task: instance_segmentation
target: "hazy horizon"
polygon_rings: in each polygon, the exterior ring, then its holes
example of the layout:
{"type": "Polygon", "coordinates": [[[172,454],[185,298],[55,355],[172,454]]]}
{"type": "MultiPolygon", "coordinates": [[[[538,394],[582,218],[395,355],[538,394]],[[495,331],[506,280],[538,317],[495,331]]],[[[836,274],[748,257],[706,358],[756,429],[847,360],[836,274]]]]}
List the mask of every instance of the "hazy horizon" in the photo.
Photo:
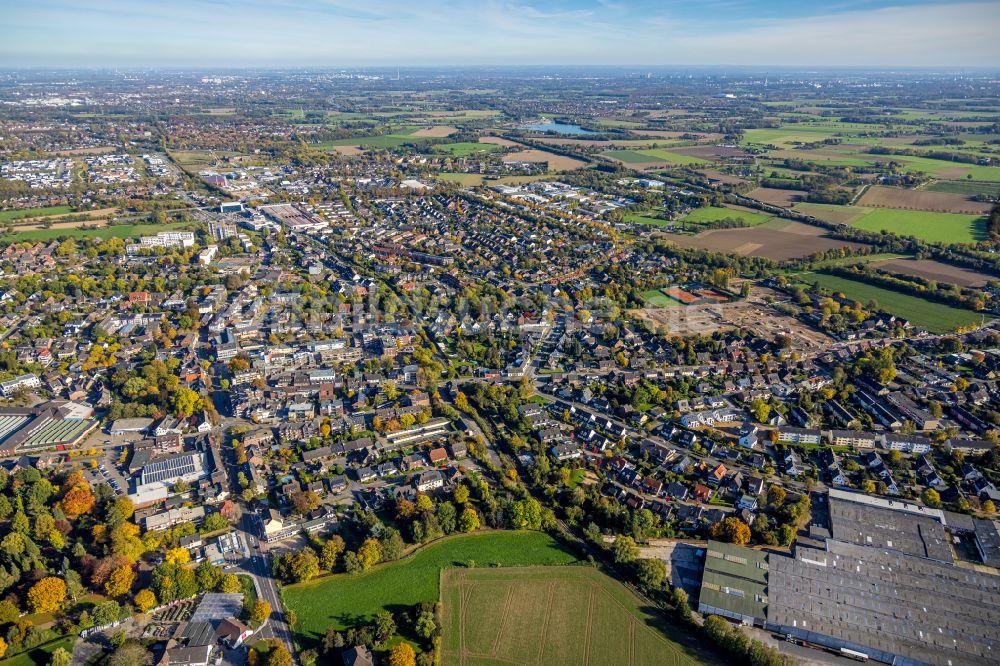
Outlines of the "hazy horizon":
{"type": "Polygon", "coordinates": [[[650,0],[537,0],[533,2],[432,0],[416,5],[395,0],[383,0],[362,6],[341,0],[265,2],[261,0],[180,0],[168,4],[55,0],[40,0],[7,8],[0,32],[0,68],[189,68],[455,66],[459,67],[556,66],[871,68],[990,68],[1000,65],[1000,2],[949,3],[931,0],[845,0],[821,7],[792,1],[724,0],[655,2],[650,0]]]}

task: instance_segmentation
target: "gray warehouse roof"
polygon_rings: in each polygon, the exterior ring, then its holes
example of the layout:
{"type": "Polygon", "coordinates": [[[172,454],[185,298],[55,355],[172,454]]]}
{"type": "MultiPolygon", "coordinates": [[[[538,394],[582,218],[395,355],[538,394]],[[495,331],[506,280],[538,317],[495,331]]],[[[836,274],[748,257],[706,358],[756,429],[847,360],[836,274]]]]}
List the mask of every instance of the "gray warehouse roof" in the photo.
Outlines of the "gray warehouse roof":
{"type": "Polygon", "coordinates": [[[768,625],[776,629],[810,632],[869,649],[872,654],[899,655],[913,662],[958,666],[996,664],[1000,659],[1000,577],[895,551],[830,540],[826,550],[798,547],[795,558],[773,556],[769,558],[769,586],[768,625]]]}

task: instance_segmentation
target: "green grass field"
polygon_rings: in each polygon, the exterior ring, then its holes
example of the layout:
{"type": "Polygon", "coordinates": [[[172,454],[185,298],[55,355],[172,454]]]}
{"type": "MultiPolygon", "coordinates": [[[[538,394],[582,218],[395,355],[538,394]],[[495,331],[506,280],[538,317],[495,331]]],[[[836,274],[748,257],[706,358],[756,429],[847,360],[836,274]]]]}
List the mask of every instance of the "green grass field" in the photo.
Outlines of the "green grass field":
{"type": "Polygon", "coordinates": [[[493,566],[562,565],[577,562],[576,556],[548,535],[541,532],[491,531],[450,537],[434,543],[401,560],[376,566],[369,571],[359,575],[339,574],[283,588],[282,595],[286,606],[296,611],[299,619],[295,627],[296,636],[305,644],[314,644],[323,636],[328,625],[341,629],[369,620],[384,609],[398,612],[421,602],[435,602],[440,598],[439,579],[441,570],[451,567],[461,567],[473,559],[479,567],[493,566]]]}
{"type": "Polygon", "coordinates": [[[5,222],[34,217],[49,216],[66,215],[74,212],[70,206],[54,206],[50,207],[15,210],[0,211],[0,222],[5,222]]]}
{"type": "Polygon", "coordinates": [[[479,153],[487,153],[494,152],[501,149],[501,146],[494,144],[490,144],[467,142],[455,142],[457,143],[441,144],[433,146],[432,151],[440,153],[447,153],[455,157],[463,157],[479,153]]]}
{"type": "Polygon", "coordinates": [[[970,174],[973,181],[1000,182],[1000,167],[984,166],[920,157],[914,157],[902,155],[876,155],[871,157],[883,162],[891,160],[904,164],[903,170],[907,172],[922,172],[933,177],[939,176],[947,178],[964,178],[970,174]],[[955,170],[961,170],[960,174],[955,170]]]}
{"type": "Polygon", "coordinates": [[[671,222],[663,219],[637,214],[624,215],[624,221],[635,224],[642,224],[660,227],[668,226],[671,222]]]}
{"type": "Polygon", "coordinates": [[[72,651],[72,647],[76,639],[76,635],[70,635],[55,639],[40,645],[34,648],[0,660],[0,666],[47,666],[50,661],[52,653],[56,650],[61,647],[68,651],[72,651]]]}
{"type": "Polygon", "coordinates": [[[650,611],[644,602],[619,583],[592,567],[539,567],[508,569],[451,569],[442,575],[442,665],[448,666],[516,664],[523,666],[574,666],[580,664],[626,664],[630,666],[694,666],[710,662],[660,616],[650,611]]]}
{"type": "Polygon", "coordinates": [[[861,282],[821,273],[803,273],[798,277],[802,282],[810,285],[817,282],[823,287],[865,304],[872,300],[876,301],[880,309],[908,320],[914,325],[926,328],[934,332],[945,332],[953,330],[957,327],[981,322],[983,317],[980,313],[957,308],[874,286],[861,282]]]}
{"type": "Polygon", "coordinates": [[[773,217],[765,213],[760,213],[722,207],[710,206],[709,207],[699,208],[693,210],[681,219],[685,222],[698,223],[713,222],[726,219],[743,219],[749,226],[754,226],[765,223],[773,217]]]}
{"type": "Polygon", "coordinates": [[[915,236],[929,242],[952,243],[969,243],[985,240],[988,236],[986,229],[986,218],[982,216],[920,211],[910,211],[882,208],[875,208],[850,225],[856,228],[875,232],[884,230],[901,235],[915,236]]]}
{"type": "Polygon", "coordinates": [[[155,234],[160,231],[190,227],[190,223],[176,222],[177,223],[156,224],[117,225],[92,229],[67,228],[51,229],[36,229],[0,235],[0,239],[18,242],[23,241],[47,241],[55,238],[64,237],[80,238],[85,237],[96,237],[105,240],[112,238],[137,238],[143,235],[155,234]]]}
{"type": "Polygon", "coordinates": [[[995,196],[1000,196],[1000,182],[995,183],[971,181],[967,180],[963,181],[946,181],[942,180],[933,182],[924,188],[927,191],[950,193],[968,195],[985,194],[995,196]]]}
{"type": "Polygon", "coordinates": [[[652,307],[677,307],[682,306],[682,303],[668,296],[657,289],[652,289],[641,293],[642,298],[652,307]]]}

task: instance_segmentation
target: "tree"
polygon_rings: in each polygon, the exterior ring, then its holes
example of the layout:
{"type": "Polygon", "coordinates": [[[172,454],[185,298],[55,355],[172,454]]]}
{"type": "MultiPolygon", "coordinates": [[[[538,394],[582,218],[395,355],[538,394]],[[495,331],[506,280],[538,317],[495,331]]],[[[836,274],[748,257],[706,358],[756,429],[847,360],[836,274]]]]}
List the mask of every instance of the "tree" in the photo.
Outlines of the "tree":
{"type": "Polygon", "coordinates": [[[301,490],[292,494],[291,499],[295,513],[299,515],[304,515],[320,506],[321,501],[317,494],[311,491],[301,491],[301,490]]]}
{"type": "Polygon", "coordinates": [[[464,504],[468,501],[469,495],[469,490],[467,486],[463,484],[458,484],[455,489],[453,497],[456,504],[460,505],[464,504]]]}
{"type": "Polygon", "coordinates": [[[982,505],[982,510],[987,513],[996,513],[996,508],[995,503],[991,500],[986,500],[982,505]]]}
{"type": "Polygon", "coordinates": [[[321,568],[325,571],[333,571],[339,558],[345,549],[345,543],[342,537],[338,535],[334,535],[323,544],[320,556],[320,562],[321,568]]]}
{"type": "MultiPolygon", "coordinates": [[[[49,662],[49,666],[70,666],[72,662],[72,654],[64,648],[60,647],[55,650],[52,654],[49,662]]],[[[2,652],[0,652],[0,656],[2,656],[2,652]]]]}
{"type": "Polygon", "coordinates": [[[108,666],[151,666],[153,658],[153,654],[140,644],[135,642],[127,642],[113,653],[107,662],[108,666]]]}
{"type": "Polygon", "coordinates": [[[237,593],[241,591],[242,587],[237,576],[233,574],[227,574],[222,577],[220,588],[221,592],[226,593],[237,593]]]}
{"type": "Polygon", "coordinates": [[[751,530],[741,519],[731,516],[720,522],[713,525],[710,530],[710,535],[714,538],[725,542],[739,545],[743,545],[749,542],[751,535],[751,530]]]}
{"type": "Polygon", "coordinates": [[[267,666],[292,666],[293,662],[292,657],[283,643],[275,639],[271,639],[271,645],[267,657],[267,666]]]}
{"type": "Polygon", "coordinates": [[[380,541],[370,538],[364,541],[358,549],[357,554],[358,560],[364,570],[367,570],[379,562],[382,558],[382,547],[380,541]]]}
{"type": "Polygon", "coordinates": [[[777,485],[772,485],[768,488],[767,495],[767,501],[769,506],[773,508],[781,507],[785,502],[787,495],[785,489],[777,485]]]}
{"type": "Polygon", "coordinates": [[[114,570],[105,585],[105,589],[109,596],[116,597],[122,596],[128,593],[131,589],[136,577],[131,565],[124,565],[114,570]]]}
{"type": "Polygon", "coordinates": [[[289,562],[289,571],[292,577],[295,582],[302,582],[310,580],[320,574],[319,559],[311,548],[307,548],[302,551],[293,555],[289,562]]]}
{"type": "Polygon", "coordinates": [[[195,570],[196,582],[199,591],[206,592],[214,590],[219,586],[224,572],[218,567],[205,560],[199,564],[195,570]]]}
{"type": "Polygon", "coordinates": [[[751,411],[758,423],[766,423],[771,411],[771,406],[766,402],[758,398],[751,401],[750,406],[751,411]]]}
{"type": "Polygon", "coordinates": [[[192,416],[202,405],[203,400],[201,395],[196,391],[183,387],[176,390],[171,397],[170,402],[173,412],[175,416],[184,418],[192,416]]]}
{"type": "Polygon", "coordinates": [[[462,392],[458,391],[455,398],[455,405],[458,410],[465,412],[469,412],[470,407],[467,396],[462,392]]]}
{"type": "Polygon", "coordinates": [[[634,540],[631,536],[617,536],[612,546],[612,551],[615,562],[621,564],[626,564],[634,561],[640,556],[640,551],[634,540]]]}
{"type": "Polygon", "coordinates": [[[927,488],[922,494],[922,499],[927,506],[936,508],[941,506],[940,494],[934,488],[927,488]]]}
{"type": "Polygon", "coordinates": [[[45,613],[57,610],[66,598],[66,585],[62,579],[55,577],[48,577],[41,580],[29,589],[27,598],[30,609],[36,613],[45,613]]]}
{"type": "Polygon", "coordinates": [[[667,576],[667,572],[666,565],[660,559],[653,559],[645,558],[639,560],[637,564],[637,576],[640,584],[649,589],[661,589],[667,576]]]}
{"type": "Polygon", "coordinates": [[[89,485],[86,481],[81,479],[79,482],[75,483],[63,497],[57,505],[63,512],[69,520],[73,520],[81,515],[89,513],[92,509],[95,503],[95,499],[89,485]]]}
{"type": "Polygon", "coordinates": [[[272,610],[270,604],[264,600],[258,600],[254,605],[251,611],[250,617],[252,621],[259,624],[264,622],[270,617],[272,610]]]}
{"type": "Polygon", "coordinates": [[[0,638],[0,658],[2,658],[6,652],[8,647],[7,642],[2,638],[0,638]]]}
{"type": "Polygon", "coordinates": [[[377,614],[374,624],[375,636],[377,644],[385,644],[396,633],[397,627],[396,623],[392,615],[389,611],[383,611],[377,614]]]}
{"type": "Polygon", "coordinates": [[[438,629],[433,610],[424,608],[419,614],[415,623],[415,630],[418,635],[426,639],[430,639],[438,629]]]}
{"type": "Polygon", "coordinates": [[[393,528],[386,528],[382,538],[380,540],[383,561],[392,561],[401,557],[405,549],[405,543],[399,531],[393,528]]]}
{"type": "Polygon", "coordinates": [[[388,666],[415,666],[416,662],[416,657],[414,649],[407,643],[403,642],[396,645],[390,650],[388,657],[388,666]]]}
{"type": "Polygon", "coordinates": [[[471,506],[467,506],[462,512],[459,517],[458,523],[459,529],[465,532],[471,532],[479,529],[481,523],[477,512],[471,506]]]}
{"type": "Polygon", "coordinates": [[[166,550],[165,561],[170,564],[187,564],[190,560],[190,553],[187,548],[182,547],[166,550]]]}
{"type": "Polygon", "coordinates": [[[156,606],[156,598],[154,593],[148,589],[143,589],[136,593],[134,600],[136,608],[142,613],[145,613],[156,606]]]}
{"type": "Polygon", "coordinates": [[[219,512],[208,514],[205,518],[200,531],[204,533],[214,532],[229,527],[229,521],[219,512]]]}

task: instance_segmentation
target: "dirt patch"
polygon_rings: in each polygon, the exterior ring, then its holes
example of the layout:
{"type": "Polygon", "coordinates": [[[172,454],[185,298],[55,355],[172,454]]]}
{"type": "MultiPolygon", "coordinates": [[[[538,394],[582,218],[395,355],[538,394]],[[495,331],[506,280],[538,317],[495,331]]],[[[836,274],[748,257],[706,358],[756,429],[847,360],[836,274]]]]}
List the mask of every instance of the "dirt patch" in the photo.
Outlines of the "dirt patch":
{"type": "Polygon", "coordinates": [[[826,347],[831,341],[827,336],[810,328],[797,320],[774,310],[762,301],[766,296],[778,301],[788,300],[786,295],[767,289],[754,287],[750,300],[726,303],[658,308],[648,308],[628,311],[632,316],[648,321],[655,326],[665,326],[669,332],[681,335],[710,334],[718,330],[745,329],[752,330],[763,338],[774,339],[780,335],[788,335],[793,343],[790,351],[803,352],[817,351],[826,347]]]}
{"type": "Polygon", "coordinates": [[[973,201],[961,194],[913,190],[881,186],[871,186],[858,202],[861,206],[878,207],[935,212],[966,214],[988,214],[992,207],[990,203],[973,201]]]}
{"type": "Polygon", "coordinates": [[[832,249],[845,247],[860,248],[861,244],[834,239],[826,237],[821,229],[802,224],[793,223],[780,230],[763,227],[709,230],[693,236],[678,234],[665,234],[669,239],[683,247],[702,248],[710,251],[764,257],[780,261],[806,257],[812,254],[832,249]]]}
{"type": "Polygon", "coordinates": [[[937,171],[934,175],[938,178],[955,180],[963,178],[972,171],[970,167],[950,167],[937,171]]]}
{"type": "Polygon", "coordinates": [[[772,205],[788,208],[803,198],[804,193],[800,191],[776,188],[758,187],[751,191],[747,196],[750,198],[772,205]]]}
{"type": "Polygon", "coordinates": [[[95,155],[112,153],[121,149],[113,146],[103,146],[105,147],[81,148],[71,149],[55,152],[55,155],[63,156],[84,155],[95,155]]]}
{"type": "Polygon", "coordinates": [[[519,161],[530,162],[547,162],[549,171],[575,170],[583,167],[587,164],[580,160],[575,159],[536,149],[530,149],[507,155],[502,158],[504,162],[515,162],[519,161]]]}
{"type": "Polygon", "coordinates": [[[700,172],[707,178],[713,181],[716,181],[725,184],[739,185],[747,182],[744,179],[712,170],[704,170],[700,172]]]}
{"type": "MultiPolygon", "coordinates": [[[[104,222],[104,218],[121,213],[117,208],[105,208],[100,209],[67,213],[66,216],[86,216],[87,219],[55,223],[51,224],[49,228],[74,228],[86,224],[95,224],[95,221],[104,222]]],[[[41,216],[30,218],[22,218],[12,221],[17,230],[25,230],[45,228],[44,221],[57,219],[64,216],[41,216]]]]}
{"type": "Polygon", "coordinates": [[[996,278],[971,270],[954,266],[933,260],[895,259],[872,263],[872,266],[890,272],[967,287],[984,287],[988,281],[996,278]]]}
{"type": "Polygon", "coordinates": [[[487,136],[479,139],[479,143],[485,143],[503,146],[506,147],[517,147],[521,145],[513,141],[501,137],[487,136]]]}
{"type": "Polygon", "coordinates": [[[333,151],[341,155],[348,156],[355,156],[363,154],[365,151],[359,146],[338,146],[340,145],[331,147],[333,151]]]}
{"type": "Polygon", "coordinates": [[[628,132],[640,136],[653,136],[662,138],[681,139],[686,136],[697,136],[697,140],[702,141],[716,141],[723,138],[724,135],[719,133],[698,133],[677,131],[633,129],[628,132]]]}
{"type": "Polygon", "coordinates": [[[434,127],[423,128],[412,133],[411,136],[418,137],[423,137],[440,138],[447,137],[459,131],[457,128],[446,126],[432,126],[434,127]]]}

